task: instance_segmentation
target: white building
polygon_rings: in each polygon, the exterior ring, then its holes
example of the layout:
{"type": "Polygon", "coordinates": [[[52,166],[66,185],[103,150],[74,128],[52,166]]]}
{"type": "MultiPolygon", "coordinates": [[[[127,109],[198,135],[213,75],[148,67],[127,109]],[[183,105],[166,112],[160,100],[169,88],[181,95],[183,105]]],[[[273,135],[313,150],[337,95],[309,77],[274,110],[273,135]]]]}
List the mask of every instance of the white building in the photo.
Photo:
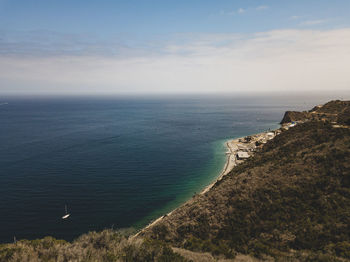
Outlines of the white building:
{"type": "Polygon", "coordinates": [[[269,139],[269,140],[274,138],[275,134],[272,132],[268,132],[267,135],[267,139],[269,139]]]}
{"type": "Polygon", "coordinates": [[[238,151],[237,154],[237,159],[240,160],[246,159],[250,157],[248,153],[243,151],[238,151]]]}

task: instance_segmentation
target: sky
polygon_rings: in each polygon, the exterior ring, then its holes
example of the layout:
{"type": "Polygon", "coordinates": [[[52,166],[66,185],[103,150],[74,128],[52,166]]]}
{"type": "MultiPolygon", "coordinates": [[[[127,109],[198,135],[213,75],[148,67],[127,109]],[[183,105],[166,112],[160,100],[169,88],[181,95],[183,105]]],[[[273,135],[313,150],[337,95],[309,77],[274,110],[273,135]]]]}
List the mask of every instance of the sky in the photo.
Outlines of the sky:
{"type": "Polygon", "coordinates": [[[54,94],[84,94],[88,95],[103,94],[138,94],[251,93],[304,91],[317,92],[336,90],[350,93],[350,0],[164,0],[101,0],[97,1],[83,0],[0,0],[0,94],[54,94]]]}

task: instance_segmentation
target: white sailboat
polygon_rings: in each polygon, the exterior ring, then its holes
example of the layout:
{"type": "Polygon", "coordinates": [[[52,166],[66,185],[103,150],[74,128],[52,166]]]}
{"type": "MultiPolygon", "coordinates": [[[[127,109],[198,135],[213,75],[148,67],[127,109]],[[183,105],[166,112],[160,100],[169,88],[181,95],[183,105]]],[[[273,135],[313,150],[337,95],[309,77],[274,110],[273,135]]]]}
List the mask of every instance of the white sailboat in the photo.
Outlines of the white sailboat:
{"type": "Polygon", "coordinates": [[[65,205],[65,215],[61,217],[63,218],[61,219],[67,219],[70,215],[69,213],[68,215],[67,209],[67,205],[65,205]]]}

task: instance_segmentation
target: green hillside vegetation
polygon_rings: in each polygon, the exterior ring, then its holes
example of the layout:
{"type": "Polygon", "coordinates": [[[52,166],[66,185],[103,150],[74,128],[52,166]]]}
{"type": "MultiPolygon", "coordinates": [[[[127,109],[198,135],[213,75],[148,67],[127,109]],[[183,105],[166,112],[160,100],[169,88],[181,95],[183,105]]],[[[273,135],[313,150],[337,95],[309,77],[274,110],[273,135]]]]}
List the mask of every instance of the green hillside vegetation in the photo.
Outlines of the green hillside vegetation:
{"type": "Polygon", "coordinates": [[[163,240],[173,245],[196,251],[208,251],[218,255],[223,254],[228,257],[234,257],[237,252],[250,254],[261,258],[267,255],[274,257],[292,256],[291,250],[303,251],[317,257],[333,258],[337,256],[350,259],[350,129],[334,128],[328,123],[320,122],[309,122],[286,131],[267,144],[262,151],[236,168],[205,195],[196,196],[191,203],[186,204],[149,231],[144,235],[157,239],[163,240]]]}
{"type": "Polygon", "coordinates": [[[116,231],[110,230],[105,230],[101,232],[92,232],[83,235],[71,243],[61,240],[57,240],[51,237],[46,237],[42,239],[32,240],[23,240],[19,241],[15,244],[4,244],[0,245],[0,261],[32,262],[43,261],[67,262],[68,261],[82,261],[86,262],[99,261],[113,262],[118,261],[134,262],[153,261],[165,262],[170,261],[183,262],[187,261],[179,255],[173,252],[169,245],[157,240],[148,240],[138,239],[130,240],[126,237],[116,231]]]}
{"type": "Polygon", "coordinates": [[[0,246],[0,261],[189,261],[188,259],[195,261],[213,261],[217,259],[224,261],[252,261],[252,257],[262,260],[277,261],[350,261],[350,153],[349,102],[333,101],[321,110],[321,106],[310,111],[311,117],[306,114],[303,123],[284,131],[266,144],[252,157],[236,167],[205,194],[198,194],[154,225],[141,231],[137,236],[127,237],[115,231],[109,230],[87,233],[71,243],[49,237],[39,240],[22,240],[15,244],[4,244],[0,246]]]}
{"type": "MultiPolygon", "coordinates": [[[[336,128],[328,121],[308,121],[284,132],[268,143],[252,158],[237,167],[210,191],[204,195],[199,195],[146,232],[145,236],[163,240],[176,246],[196,251],[208,251],[214,254],[223,254],[230,259],[238,252],[262,258],[269,256],[276,258],[306,256],[314,257],[316,261],[323,259],[327,261],[339,258],[350,259],[350,130],[346,128],[336,128]]],[[[344,112],[344,107],[338,107],[338,111],[344,112]]]]}

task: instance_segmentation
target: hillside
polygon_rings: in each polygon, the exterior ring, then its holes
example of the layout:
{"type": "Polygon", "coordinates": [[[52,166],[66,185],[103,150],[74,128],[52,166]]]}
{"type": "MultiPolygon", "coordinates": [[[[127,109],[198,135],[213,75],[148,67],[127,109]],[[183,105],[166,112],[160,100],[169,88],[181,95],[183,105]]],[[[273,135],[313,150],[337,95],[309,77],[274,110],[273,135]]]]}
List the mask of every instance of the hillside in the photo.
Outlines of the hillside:
{"type": "Polygon", "coordinates": [[[228,257],[233,257],[237,252],[251,254],[260,258],[265,254],[276,257],[289,255],[291,249],[302,251],[307,250],[314,254],[322,253],[350,258],[350,139],[350,129],[334,128],[329,124],[321,122],[308,122],[284,132],[266,145],[260,153],[236,168],[210,191],[204,196],[197,196],[189,203],[178,209],[147,232],[145,236],[166,241],[176,246],[196,251],[207,251],[217,254],[224,254],[228,257]]]}
{"type": "MultiPolygon", "coordinates": [[[[268,143],[252,158],[237,167],[204,196],[199,195],[164,219],[154,227],[144,232],[145,236],[166,241],[176,246],[196,251],[208,251],[214,254],[223,254],[227,257],[234,257],[237,252],[254,255],[261,258],[267,255],[274,257],[301,256],[308,254],[315,257],[331,259],[337,256],[350,259],[350,130],[346,128],[336,128],[329,122],[310,120],[284,132],[268,143]]],[[[337,115],[345,111],[342,106],[331,113],[337,115]]]]}
{"type": "Polygon", "coordinates": [[[192,199],[152,226],[143,230],[136,236],[127,237],[111,230],[83,235],[72,243],[48,238],[33,241],[23,240],[13,244],[0,245],[0,261],[190,261],[213,261],[219,259],[223,261],[253,261],[253,257],[260,260],[281,261],[350,261],[350,155],[349,102],[333,101],[303,114],[306,117],[298,119],[302,123],[283,132],[268,142],[254,156],[236,167],[205,194],[195,195],[192,199]]]}
{"type": "Polygon", "coordinates": [[[342,124],[346,123],[350,125],[350,101],[346,101],[334,100],[322,105],[315,106],[314,108],[309,111],[297,112],[299,111],[287,111],[282,119],[281,124],[298,121],[306,121],[304,120],[311,121],[309,120],[316,121],[323,121],[336,122],[342,124]]]}

